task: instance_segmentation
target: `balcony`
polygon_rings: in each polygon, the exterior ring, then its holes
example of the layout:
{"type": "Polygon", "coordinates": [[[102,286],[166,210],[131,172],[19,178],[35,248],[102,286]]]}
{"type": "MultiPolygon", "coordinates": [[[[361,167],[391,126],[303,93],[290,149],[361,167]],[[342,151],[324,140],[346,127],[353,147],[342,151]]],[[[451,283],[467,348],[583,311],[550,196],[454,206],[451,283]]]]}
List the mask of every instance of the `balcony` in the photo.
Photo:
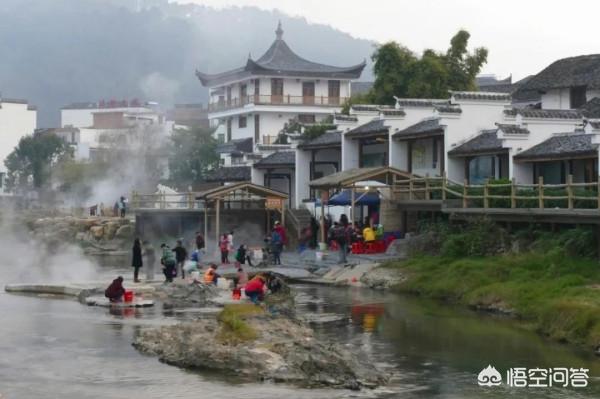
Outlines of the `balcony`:
{"type": "Polygon", "coordinates": [[[348,98],[346,97],[307,96],[277,95],[250,95],[240,98],[236,98],[229,100],[209,104],[209,112],[219,112],[242,107],[249,104],[256,105],[263,105],[304,106],[341,107],[348,98]]]}

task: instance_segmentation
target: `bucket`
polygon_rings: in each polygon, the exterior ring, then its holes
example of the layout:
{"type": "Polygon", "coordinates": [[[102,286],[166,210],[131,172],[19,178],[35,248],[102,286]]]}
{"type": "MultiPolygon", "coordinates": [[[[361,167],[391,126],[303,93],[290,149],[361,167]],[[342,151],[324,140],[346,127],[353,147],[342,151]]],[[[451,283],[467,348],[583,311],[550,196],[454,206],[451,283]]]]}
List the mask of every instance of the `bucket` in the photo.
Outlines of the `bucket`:
{"type": "Polygon", "coordinates": [[[241,289],[239,288],[235,288],[233,291],[232,295],[232,299],[235,300],[240,300],[241,298],[241,289]]]}
{"type": "Polygon", "coordinates": [[[198,271],[192,271],[190,274],[192,281],[199,281],[200,279],[200,272],[198,271]]]}
{"type": "Polygon", "coordinates": [[[316,251],[315,253],[317,262],[318,261],[322,261],[323,259],[323,257],[324,253],[320,251],[316,251]]]}
{"type": "Polygon", "coordinates": [[[124,294],[124,302],[132,302],[134,297],[134,292],[130,290],[126,290],[124,294]]]}

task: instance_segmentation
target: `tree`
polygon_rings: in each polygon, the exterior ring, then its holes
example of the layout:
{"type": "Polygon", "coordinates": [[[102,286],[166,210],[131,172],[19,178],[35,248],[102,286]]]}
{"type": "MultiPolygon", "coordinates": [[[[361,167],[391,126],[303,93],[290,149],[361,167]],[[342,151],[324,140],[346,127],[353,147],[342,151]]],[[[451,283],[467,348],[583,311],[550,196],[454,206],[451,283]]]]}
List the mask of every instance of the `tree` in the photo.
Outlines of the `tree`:
{"type": "Polygon", "coordinates": [[[394,42],[387,43],[379,47],[372,56],[374,64],[375,82],[369,94],[365,99],[378,104],[394,104],[393,96],[419,98],[447,98],[449,90],[476,90],[475,78],[487,60],[488,51],[484,48],[477,48],[470,55],[467,48],[470,35],[466,30],[461,30],[451,38],[449,49],[443,54],[430,49],[425,50],[420,58],[413,54],[409,49],[394,42]]]}
{"type": "Polygon", "coordinates": [[[189,129],[178,129],[173,132],[171,139],[172,146],[169,160],[170,180],[177,184],[187,184],[203,182],[208,171],[218,166],[219,162],[219,157],[216,151],[217,142],[213,135],[214,129],[208,129],[201,127],[196,127],[189,129]]]}
{"type": "Polygon", "coordinates": [[[8,156],[5,161],[5,165],[7,169],[8,186],[13,189],[14,187],[25,188],[31,183],[35,189],[40,189],[48,182],[51,172],[51,167],[60,160],[71,155],[71,151],[69,145],[61,138],[53,134],[33,134],[21,138],[17,146],[8,156]]]}

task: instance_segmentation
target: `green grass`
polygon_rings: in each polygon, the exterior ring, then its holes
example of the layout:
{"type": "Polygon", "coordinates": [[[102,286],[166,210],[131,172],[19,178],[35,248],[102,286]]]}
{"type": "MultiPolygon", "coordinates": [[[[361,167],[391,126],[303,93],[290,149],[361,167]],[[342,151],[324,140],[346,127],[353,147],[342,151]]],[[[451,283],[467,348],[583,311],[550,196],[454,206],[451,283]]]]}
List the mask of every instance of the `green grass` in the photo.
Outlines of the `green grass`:
{"type": "Polygon", "coordinates": [[[539,332],[558,340],[594,347],[600,344],[600,289],[592,289],[590,285],[600,283],[600,265],[596,260],[567,255],[564,250],[556,249],[547,251],[533,251],[521,254],[476,257],[418,256],[408,261],[391,263],[386,267],[400,267],[407,273],[408,279],[397,288],[402,291],[469,306],[490,307],[497,305],[512,310],[520,317],[528,321],[539,332]]]}
{"type": "Polygon", "coordinates": [[[219,337],[222,343],[235,344],[254,340],[259,336],[254,328],[246,322],[246,318],[262,314],[264,314],[264,310],[260,307],[253,304],[231,304],[224,307],[217,317],[221,327],[219,337]]]}

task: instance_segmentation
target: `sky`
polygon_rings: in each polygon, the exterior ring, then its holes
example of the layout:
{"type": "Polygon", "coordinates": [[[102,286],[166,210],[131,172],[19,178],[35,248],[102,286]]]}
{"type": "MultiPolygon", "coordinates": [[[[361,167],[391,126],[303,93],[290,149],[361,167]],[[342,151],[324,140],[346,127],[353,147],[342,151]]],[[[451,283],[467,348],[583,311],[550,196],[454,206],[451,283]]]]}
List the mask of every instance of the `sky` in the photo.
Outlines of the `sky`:
{"type": "Polygon", "coordinates": [[[597,28],[594,28],[594,15],[600,14],[600,2],[592,0],[571,0],[567,2],[554,0],[505,0],[501,1],[449,0],[371,0],[367,1],[355,0],[174,0],[181,3],[195,3],[219,8],[235,6],[254,6],[268,10],[278,10],[290,15],[305,17],[309,22],[329,25],[355,37],[373,40],[381,43],[394,39],[418,53],[427,48],[446,50],[452,35],[462,28],[471,33],[470,47],[486,46],[489,51],[488,63],[484,67],[481,73],[496,74],[500,79],[512,74],[513,81],[538,72],[555,60],[566,57],[600,52],[600,42],[597,28]]]}

